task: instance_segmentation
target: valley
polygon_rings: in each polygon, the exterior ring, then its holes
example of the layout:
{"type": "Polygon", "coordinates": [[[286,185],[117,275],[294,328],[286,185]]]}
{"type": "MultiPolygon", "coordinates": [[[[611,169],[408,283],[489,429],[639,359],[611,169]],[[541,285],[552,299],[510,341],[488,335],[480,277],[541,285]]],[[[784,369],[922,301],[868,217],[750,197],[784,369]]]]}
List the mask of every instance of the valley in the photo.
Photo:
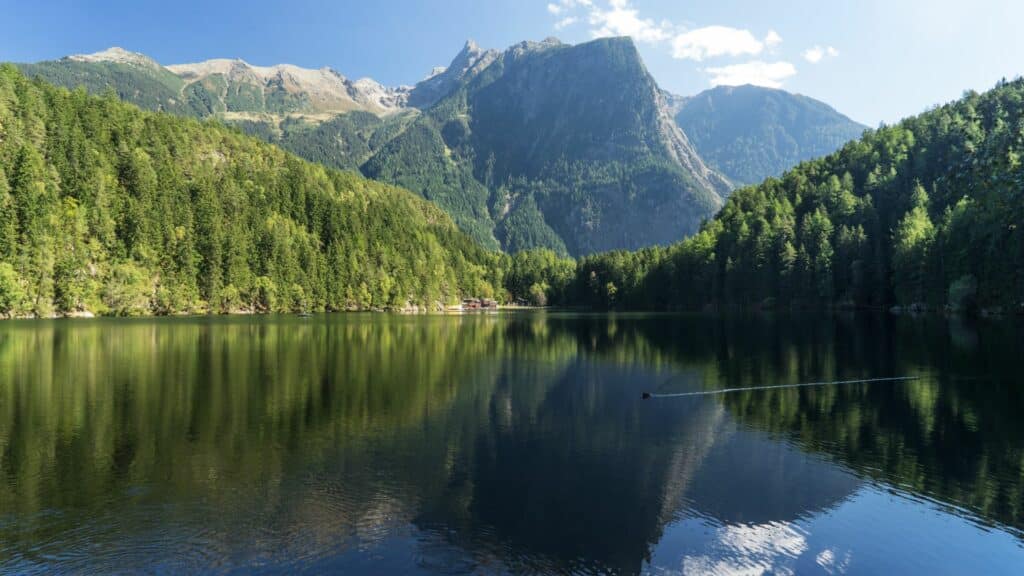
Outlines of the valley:
{"type": "Polygon", "coordinates": [[[743,87],[741,97],[715,90],[716,100],[736,101],[723,117],[705,114],[707,93],[687,99],[664,92],[649,74],[630,38],[611,38],[571,46],[554,39],[516,44],[505,51],[483,49],[470,40],[447,67],[439,68],[413,86],[385,87],[369,78],[352,80],[329,68],[314,70],[289,65],[259,66],[228,59],[164,66],[145,56],[119,49],[20,66],[27,75],[71,88],[82,85],[95,94],[113,89],[121,98],[147,109],[200,118],[215,118],[315,162],[407,188],[445,209],[461,228],[485,247],[512,252],[545,247],[566,256],[668,244],[697,231],[700,223],[715,213],[734,186],[777,175],[801,161],[832,151],[864,129],[814,100],[764,88],[743,87]],[[742,98],[769,98],[775,106],[750,106],[742,98]],[[758,133],[736,133],[735,124],[751,124],[758,133]]]}

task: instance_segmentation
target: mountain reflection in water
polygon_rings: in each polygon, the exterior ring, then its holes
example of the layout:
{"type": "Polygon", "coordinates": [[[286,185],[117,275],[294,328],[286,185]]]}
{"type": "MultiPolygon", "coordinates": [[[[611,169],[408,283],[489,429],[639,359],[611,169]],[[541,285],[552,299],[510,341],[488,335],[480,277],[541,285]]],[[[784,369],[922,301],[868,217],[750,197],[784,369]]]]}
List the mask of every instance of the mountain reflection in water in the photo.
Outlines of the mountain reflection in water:
{"type": "Polygon", "coordinates": [[[404,317],[380,315],[21,322],[0,323],[0,571],[381,572],[801,572],[1012,572],[1023,563],[1024,425],[1018,417],[1024,404],[1016,363],[1024,333],[1012,320],[982,324],[880,317],[738,317],[530,314],[477,317],[404,317]],[[917,376],[906,382],[745,391],[713,396],[641,401],[642,391],[665,393],[886,376],[917,376]]]}

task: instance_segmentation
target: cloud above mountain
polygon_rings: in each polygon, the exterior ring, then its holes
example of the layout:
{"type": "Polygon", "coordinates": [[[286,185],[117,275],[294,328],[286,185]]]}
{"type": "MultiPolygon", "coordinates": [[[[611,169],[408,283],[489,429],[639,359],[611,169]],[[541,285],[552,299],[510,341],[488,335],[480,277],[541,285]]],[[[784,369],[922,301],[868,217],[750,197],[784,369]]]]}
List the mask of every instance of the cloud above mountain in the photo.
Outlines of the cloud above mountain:
{"type": "Polygon", "coordinates": [[[686,59],[700,61],[710,58],[722,56],[734,56],[757,55],[764,51],[766,45],[770,42],[775,45],[781,42],[781,37],[774,31],[770,31],[763,41],[758,39],[748,30],[740,29],[724,26],[715,25],[700,28],[676,35],[672,40],[672,56],[678,59],[686,59]]]}
{"type": "Polygon", "coordinates": [[[629,0],[610,0],[606,8],[595,5],[588,5],[589,15],[590,32],[593,37],[630,36],[641,42],[660,42],[670,39],[672,34],[672,24],[666,21],[657,22],[649,18],[642,18],[639,13],[631,4],[629,0]]]}
{"type": "MultiPolygon", "coordinates": [[[[630,0],[558,0],[547,5],[548,12],[557,18],[553,28],[559,31],[578,25],[586,25],[590,37],[631,36],[636,42],[663,47],[672,58],[699,63],[712,62],[716,65],[699,68],[712,86],[748,84],[777,88],[797,74],[797,67],[791,62],[774,57],[784,39],[774,28],[758,33],[752,30],[719,24],[701,26],[681,25],[668,20],[653,18],[641,13],[630,0]],[[744,62],[734,62],[744,58],[750,59],[744,62]],[[729,59],[733,62],[720,62],[729,59]]],[[[839,54],[835,48],[817,46],[804,52],[802,56],[807,62],[816,63],[839,54]]]]}
{"type": "Polygon", "coordinates": [[[837,49],[831,46],[821,47],[823,46],[814,46],[804,51],[802,55],[806,61],[812,64],[816,64],[827,58],[832,58],[836,57],[840,54],[837,49]]]}
{"type": "Polygon", "coordinates": [[[704,70],[709,74],[711,86],[736,86],[748,84],[773,88],[781,88],[786,80],[797,74],[795,66],[791,63],[782,61],[776,62],[766,62],[758,60],[719,67],[711,67],[704,70]]]}

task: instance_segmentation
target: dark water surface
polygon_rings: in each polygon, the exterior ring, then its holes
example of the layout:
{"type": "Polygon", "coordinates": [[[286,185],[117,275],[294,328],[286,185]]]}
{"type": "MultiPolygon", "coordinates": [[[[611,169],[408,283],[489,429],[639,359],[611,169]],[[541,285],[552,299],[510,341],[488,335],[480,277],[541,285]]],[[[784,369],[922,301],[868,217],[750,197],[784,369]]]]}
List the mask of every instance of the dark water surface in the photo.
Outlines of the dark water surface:
{"type": "Polygon", "coordinates": [[[1024,574],[1024,327],[1014,320],[983,323],[867,317],[780,317],[740,318],[527,314],[451,317],[348,316],[0,322],[0,572],[327,573],[823,573],[1024,574]],[[739,392],[706,396],[641,400],[642,391],[662,393],[912,375],[915,380],[739,392]]]}

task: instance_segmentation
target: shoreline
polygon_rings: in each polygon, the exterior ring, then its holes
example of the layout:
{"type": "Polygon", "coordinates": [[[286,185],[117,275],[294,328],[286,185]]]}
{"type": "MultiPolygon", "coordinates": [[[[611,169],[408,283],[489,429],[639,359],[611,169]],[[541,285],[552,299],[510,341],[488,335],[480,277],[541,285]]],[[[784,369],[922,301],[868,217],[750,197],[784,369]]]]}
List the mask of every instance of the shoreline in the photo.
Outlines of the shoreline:
{"type": "Polygon", "coordinates": [[[527,311],[550,310],[558,308],[512,305],[500,305],[496,307],[484,309],[457,309],[453,308],[437,309],[420,308],[388,309],[365,309],[321,310],[305,312],[239,310],[226,312],[184,312],[168,314],[134,314],[124,315],[95,313],[88,311],[77,311],[72,313],[43,316],[32,315],[0,316],[0,322],[18,320],[22,321],[33,320],[89,320],[100,319],[189,318],[264,316],[289,316],[302,318],[316,315],[339,314],[387,314],[407,316],[440,316],[473,315],[512,311],[527,311]]]}
{"type": "Polygon", "coordinates": [[[202,312],[188,312],[169,314],[136,314],[132,315],[98,314],[86,311],[46,316],[27,315],[7,317],[0,316],[0,321],[65,320],[197,318],[275,316],[305,318],[324,315],[361,314],[377,314],[407,316],[463,316],[497,314],[503,312],[541,312],[598,315],[688,315],[730,317],[736,316],[787,315],[879,315],[920,319],[934,318],[972,320],[1001,320],[1017,318],[1024,319],[1024,310],[1007,311],[1003,309],[989,308],[967,313],[936,309],[912,309],[908,307],[825,307],[773,308],[727,307],[723,309],[602,309],[568,306],[527,306],[513,304],[481,309],[446,308],[442,309],[414,308],[410,309],[365,309],[323,310],[307,312],[285,312],[279,311],[261,312],[246,310],[214,313],[202,312]]]}

